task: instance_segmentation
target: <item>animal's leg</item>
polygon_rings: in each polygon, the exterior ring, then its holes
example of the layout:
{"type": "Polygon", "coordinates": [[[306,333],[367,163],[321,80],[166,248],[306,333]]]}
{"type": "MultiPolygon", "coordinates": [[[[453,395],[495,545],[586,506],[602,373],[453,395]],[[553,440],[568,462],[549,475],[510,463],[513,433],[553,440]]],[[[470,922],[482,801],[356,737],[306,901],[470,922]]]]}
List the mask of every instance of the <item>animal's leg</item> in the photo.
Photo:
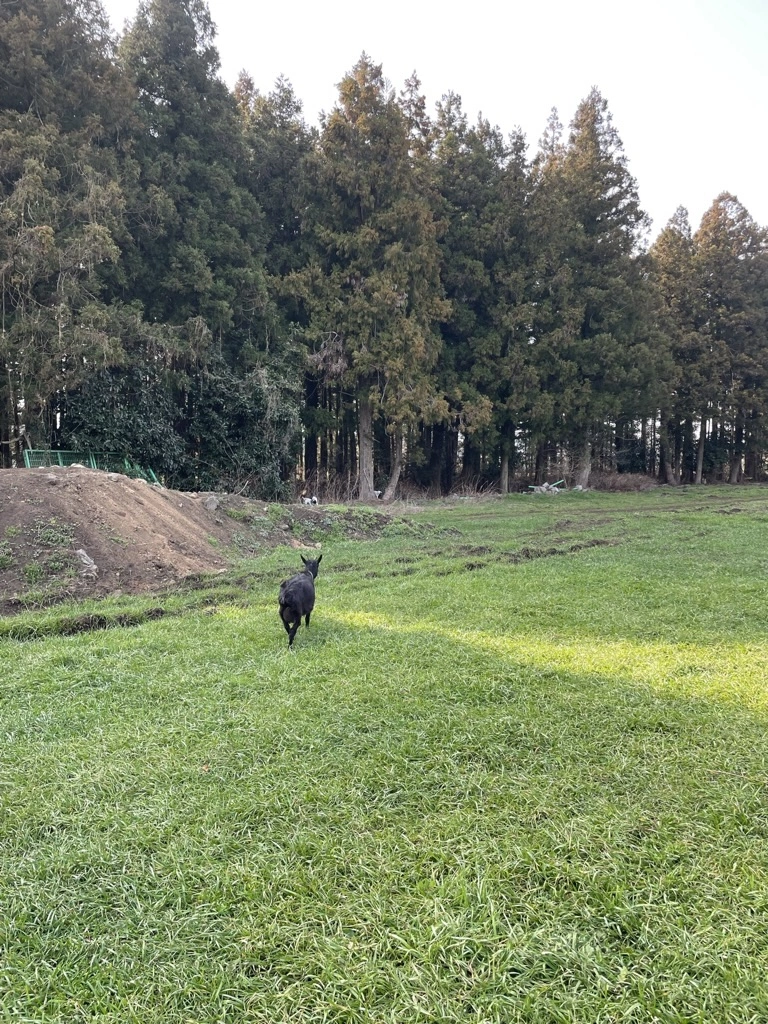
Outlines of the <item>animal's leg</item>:
{"type": "Polygon", "coordinates": [[[288,642],[289,648],[292,647],[295,636],[301,622],[300,618],[292,623],[289,632],[289,640],[288,642]]]}
{"type": "Polygon", "coordinates": [[[309,627],[310,623],[310,618],[311,612],[307,612],[305,616],[305,624],[307,628],[309,627]]]}

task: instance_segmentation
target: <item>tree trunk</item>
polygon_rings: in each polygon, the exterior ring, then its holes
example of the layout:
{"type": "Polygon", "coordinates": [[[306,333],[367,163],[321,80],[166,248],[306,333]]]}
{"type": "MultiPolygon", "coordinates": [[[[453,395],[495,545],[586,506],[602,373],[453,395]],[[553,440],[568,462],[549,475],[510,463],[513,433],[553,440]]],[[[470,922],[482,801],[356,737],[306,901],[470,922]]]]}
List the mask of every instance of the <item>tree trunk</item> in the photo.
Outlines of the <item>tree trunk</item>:
{"type": "Polygon", "coordinates": [[[697,452],[695,479],[694,483],[698,485],[702,483],[704,458],[706,430],[706,410],[701,415],[701,424],[697,452]]]}
{"type": "Polygon", "coordinates": [[[591,470],[591,446],[589,439],[585,438],[581,443],[580,447],[576,455],[576,460],[574,470],[574,486],[579,486],[585,489],[588,487],[591,470]]]}
{"type": "Polygon", "coordinates": [[[675,473],[673,461],[670,457],[670,445],[667,419],[662,412],[659,423],[659,448],[660,476],[664,483],[675,486],[679,484],[679,480],[675,473]]]}
{"type": "Polygon", "coordinates": [[[442,493],[448,494],[452,491],[457,467],[459,434],[457,429],[454,425],[452,428],[444,432],[442,450],[442,464],[441,487],[442,493]]]}
{"type": "Polygon", "coordinates": [[[402,463],[403,447],[401,430],[398,427],[393,439],[393,444],[394,450],[390,475],[386,488],[383,495],[383,500],[388,501],[394,499],[402,468],[402,463]]]}
{"type": "Polygon", "coordinates": [[[502,450],[500,464],[500,484],[499,482],[500,493],[503,495],[507,494],[509,490],[509,455],[506,451],[502,450]]]}
{"type": "Polygon", "coordinates": [[[661,461],[662,465],[662,478],[665,483],[672,486],[679,486],[679,480],[676,475],[673,464],[669,459],[667,449],[662,447],[661,461]]]}
{"type": "Polygon", "coordinates": [[[345,404],[344,421],[345,421],[347,434],[347,472],[348,478],[356,479],[358,472],[357,457],[356,434],[356,425],[354,403],[354,397],[348,394],[345,404]]]}
{"type": "Polygon", "coordinates": [[[364,385],[358,397],[358,430],[359,452],[359,500],[364,501],[375,501],[374,488],[373,431],[372,403],[368,389],[364,385]]]}
{"type": "Polygon", "coordinates": [[[8,403],[2,400],[5,397],[0,388],[0,468],[5,468],[11,466],[16,447],[14,444],[13,432],[11,426],[10,416],[7,411],[10,400],[10,395],[8,403]]]}
{"type": "Polygon", "coordinates": [[[658,471],[657,463],[658,447],[657,442],[658,438],[657,423],[655,415],[651,421],[651,436],[649,450],[649,454],[648,471],[652,476],[656,476],[658,471]]]}
{"type": "Polygon", "coordinates": [[[742,466],[744,431],[743,415],[740,412],[737,417],[736,428],[734,440],[734,446],[730,463],[729,480],[729,484],[738,484],[742,466]]]}
{"type": "MultiPolygon", "coordinates": [[[[327,484],[330,478],[329,469],[329,446],[328,439],[330,430],[327,425],[328,417],[324,417],[325,423],[320,434],[320,448],[318,472],[318,481],[322,481],[327,484]]],[[[320,407],[326,412],[329,408],[329,389],[325,385],[322,389],[320,407]]]]}
{"type": "Polygon", "coordinates": [[[680,478],[682,482],[689,483],[692,479],[692,474],[694,450],[694,436],[693,421],[692,417],[686,417],[683,425],[681,469],[680,478]]]}
{"type": "Polygon", "coordinates": [[[644,416],[641,421],[641,428],[640,441],[642,457],[642,473],[648,473],[648,457],[647,423],[647,421],[644,416]]]}
{"type": "Polygon", "coordinates": [[[336,480],[343,480],[345,472],[349,442],[347,434],[347,427],[343,414],[343,402],[341,388],[337,387],[334,394],[335,416],[335,445],[334,449],[335,461],[334,471],[336,480]]]}
{"type": "Polygon", "coordinates": [[[547,444],[544,440],[537,444],[536,448],[534,474],[534,484],[539,485],[545,482],[545,478],[547,457],[547,444]]]}
{"type": "Polygon", "coordinates": [[[759,429],[760,413],[754,408],[750,411],[749,418],[750,425],[745,442],[745,476],[755,482],[761,482],[764,476],[762,469],[762,454],[759,436],[759,429]]]}
{"type": "Polygon", "coordinates": [[[626,420],[622,417],[618,417],[615,424],[611,456],[611,470],[621,472],[627,470],[627,452],[628,448],[627,439],[628,430],[626,420]]]}
{"type": "Polygon", "coordinates": [[[681,425],[679,420],[676,420],[674,431],[674,447],[673,460],[675,480],[679,483],[683,481],[682,470],[683,461],[682,457],[683,451],[681,425]]]}
{"type": "Polygon", "coordinates": [[[427,464],[426,477],[430,490],[436,493],[442,493],[442,480],[446,427],[441,423],[423,429],[424,442],[427,464]]]}
{"type": "Polygon", "coordinates": [[[481,451],[479,447],[475,445],[473,441],[466,433],[464,436],[464,445],[463,462],[461,476],[464,481],[469,484],[473,484],[478,483],[481,475],[481,451]]]}
{"type": "Polygon", "coordinates": [[[503,431],[501,445],[500,474],[500,492],[503,496],[509,492],[509,484],[510,462],[514,460],[515,444],[515,429],[513,425],[507,424],[503,431]]]}
{"type": "Polygon", "coordinates": [[[317,453],[317,436],[316,417],[312,413],[318,408],[318,382],[312,374],[305,373],[305,407],[313,412],[308,415],[309,423],[305,429],[304,448],[304,479],[307,485],[314,488],[316,482],[318,462],[317,453]]]}
{"type": "Polygon", "coordinates": [[[392,437],[387,431],[383,417],[379,417],[374,421],[373,428],[374,450],[376,454],[375,463],[376,471],[380,480],[383,478],[388,479],[392,469],[392,437]]]}
{"type": "Polygon", "coordinates": [[[719,419],[713,421],[714,428],[712,441],[714,449],[719,452],[717,478],[722,482],[727,482],[729,470],[730,462],[729,456],[725,453],[725,449],[728,444],[728,432],[726,420],[723,410],[719,409],[719,419]]]}

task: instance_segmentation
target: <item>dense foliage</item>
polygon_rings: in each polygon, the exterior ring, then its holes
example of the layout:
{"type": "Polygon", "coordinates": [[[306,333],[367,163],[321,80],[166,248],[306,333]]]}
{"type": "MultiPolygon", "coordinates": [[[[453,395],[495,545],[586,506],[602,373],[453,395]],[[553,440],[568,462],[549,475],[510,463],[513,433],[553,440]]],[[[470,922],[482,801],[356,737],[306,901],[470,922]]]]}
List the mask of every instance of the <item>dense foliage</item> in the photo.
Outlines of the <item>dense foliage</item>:
{"type": "Polygon", "coordinates": [[[308,126],[287,80],[262,96],[244,72],[232,91],[221,81],[212,23],[204,0],[145,0],[121,39],[113,35],[98,0],[23,0],[0,9],[0,465],[19,464],[23,446],[113,452],[152,467],[175,486],[236,488],[273,497],[301,488],[369,497],[408,484],[439,492],[463,484],[499,486],[557,475],[585,485],[593,468],[654,474],[669,482],[765,478],[768,395],[768,237],[733,195],[719,195],[694,233],[682,208],[648,249],[648,223],[606,102],[596,89],[581,103],[566,134],[554,110],[534,155],[519,131],[508,136],[482,119],[471,126],[456,95],[447,94],[430,117],[415,75],[398,96],[365,53],[340,83],[338,103],[317,127],[308,126]]]}

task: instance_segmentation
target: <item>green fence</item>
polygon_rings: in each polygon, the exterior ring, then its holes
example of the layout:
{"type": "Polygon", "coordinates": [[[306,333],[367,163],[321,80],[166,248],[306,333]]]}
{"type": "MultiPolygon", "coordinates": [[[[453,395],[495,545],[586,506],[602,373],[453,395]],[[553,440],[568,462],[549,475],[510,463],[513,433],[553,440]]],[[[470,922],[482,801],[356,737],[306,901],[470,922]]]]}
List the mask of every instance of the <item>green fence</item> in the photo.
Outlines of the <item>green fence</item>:
{"type": "Polygon", "coordinates": [[[128,459],[108,453],[90,453],[61,450],[38,450],[30,449],[23,452],[26,468],[34,468],[60,466],[70,466],[74,464],[80,464],[88,468],[116,472],[135,478],[141,478],[153,483],[160,483],[151,468],[145,469],[128,459]]]}
{"type": "Polygon", "coordinates": [[[74,451],[24,450],[23,454],[26,468],[31,468],[55,466],[67,466],[78,463],[94,469],[98,468],[95,462],[95,458],[89,454],[74,451]]]}

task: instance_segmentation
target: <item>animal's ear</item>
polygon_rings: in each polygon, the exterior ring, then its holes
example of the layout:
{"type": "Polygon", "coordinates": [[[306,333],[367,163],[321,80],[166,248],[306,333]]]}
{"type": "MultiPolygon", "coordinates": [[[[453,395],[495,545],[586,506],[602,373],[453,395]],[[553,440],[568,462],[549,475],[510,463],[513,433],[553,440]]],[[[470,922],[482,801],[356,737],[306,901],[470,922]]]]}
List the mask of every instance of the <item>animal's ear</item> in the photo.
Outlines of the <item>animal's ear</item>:
{"type": "Polygon", "coordinates": [[[317,559],[317,564],[319,565],[323,557],[321,553],[317,559]]]}
{"type": "Polygon", "coordinates": [[[300,557],[302,561],[306,566],[307,562],[307,561],[302,554],[300,557]]]}

